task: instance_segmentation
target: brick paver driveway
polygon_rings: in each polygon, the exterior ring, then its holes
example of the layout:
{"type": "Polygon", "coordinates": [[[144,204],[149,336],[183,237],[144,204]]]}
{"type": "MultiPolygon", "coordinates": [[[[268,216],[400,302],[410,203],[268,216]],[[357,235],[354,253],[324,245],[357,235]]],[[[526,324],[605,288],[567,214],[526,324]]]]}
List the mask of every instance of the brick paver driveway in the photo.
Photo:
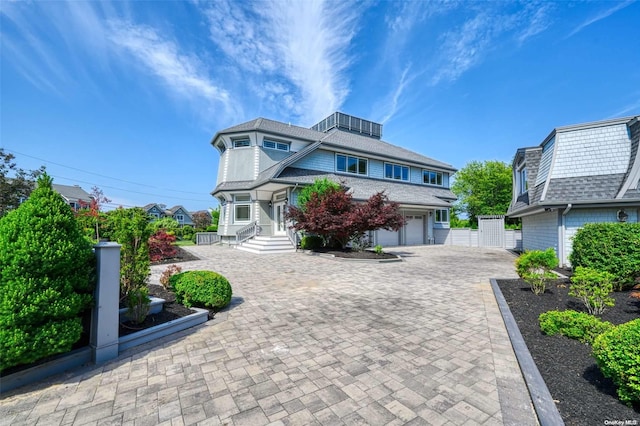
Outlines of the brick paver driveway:
{"type": "MultiPolygon", "coordinates": [[[[99,367],[90,367],[9,393],[1,402],[0,424],[122,424],[139,425],[226,424],[243,425],[282,424],[302,425],[313,424],[423,424],[428,425],[535,424],[535,416],[489,284],[489,277],[514,277],[513,256],[502,250],[433,246],[398,248],[405,262],[380,264],[346,262],[302,254],[258,256],[223,247],[214,246],[189,248],[204,260],[181,264],[184,269],[211,269],[228,277],[234,289],[234,306],[203,326],[148,345],[128,350],[115,361],[99,367]]],[[[153,281],[164,267],[154,267],[153,281]]]]}

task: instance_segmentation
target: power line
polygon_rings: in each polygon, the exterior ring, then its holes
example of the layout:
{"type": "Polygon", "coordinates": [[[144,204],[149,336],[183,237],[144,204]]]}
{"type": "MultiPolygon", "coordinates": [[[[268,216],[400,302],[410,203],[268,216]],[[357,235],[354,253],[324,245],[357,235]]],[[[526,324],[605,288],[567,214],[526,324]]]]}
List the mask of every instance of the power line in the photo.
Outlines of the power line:
{"type": "MultiPolygon", "coordinates": [[[[118,178],[112,177],[97,173],[62,164],[30,155],[6,148],[4,149],[10,152],[41,161],[51,164],[77,171],[93,175],[126,183],[160,190],[180,193],[187,194],[191,194],[200,195],[200,193],[162,188],[156,186],[134,182],[118,178]]],[[[141,194],[150,195],[154,195],[152,194],[139,193],[141,194]]],[[[115,188],[111,187],[111,189],[118,189],[120,188],[115,188]]],[[[83,183],[89,183],[88,181],[83,183]]],[[[196,199],[191,201],[197,201],[196,199]]],[[[128,191],[131,192],[136,192],[134,191],[128,191]]]]}
{"type": "MultiPolygon", "coordinates": [[[[197,199],[178,197],[173,196],[167,197],[167,195],[154,194],[150,193],[143,192],[130,190],[116,187],[104,185],[99,185],[103,188],[107,188],[138,194],[151,196],[155,197],[176,199],[181,200],[199,202],[207,202],[213,200],[213,198],[208,200],[202,199],[197,199]]],[[[94,182],[83,181],[77,179],[73,179],[66,177],[54,175],[50,176],[54,177],[67,180],[74,182],[84,183],[97,186],[94,182]]],[[[193,194],[198,194],[197,192],[193,194]]]]}

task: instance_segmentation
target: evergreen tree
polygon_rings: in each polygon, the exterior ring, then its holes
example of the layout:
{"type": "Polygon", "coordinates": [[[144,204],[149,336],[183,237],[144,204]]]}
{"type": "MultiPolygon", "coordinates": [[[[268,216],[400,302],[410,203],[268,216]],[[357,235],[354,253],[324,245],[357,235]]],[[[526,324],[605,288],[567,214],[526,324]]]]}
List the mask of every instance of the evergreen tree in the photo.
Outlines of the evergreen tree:
{"type": "Polygon", "coordinates": [[[15,365],[30,363],[47,356],[69,351],[82,335],[81,313],[92,305],[92,293],[95,277],[95,260],[91,246],[80,230],[70,207],[57,192],[52,189],[52,178],[44,174],[38,178],[37,187],[27,200],[0,220],[0,371],[15,365]]]}

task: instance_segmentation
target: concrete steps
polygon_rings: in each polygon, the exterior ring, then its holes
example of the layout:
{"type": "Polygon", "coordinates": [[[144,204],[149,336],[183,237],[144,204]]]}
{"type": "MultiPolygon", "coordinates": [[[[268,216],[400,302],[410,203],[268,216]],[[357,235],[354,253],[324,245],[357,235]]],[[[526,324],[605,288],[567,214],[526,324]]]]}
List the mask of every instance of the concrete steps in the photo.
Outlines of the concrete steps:
{"type": "Polygon", "coordinates": [[[294,246],[286,236],[258,236],[242,243],[236,247],[236,249],[257,254],[293,253],[296,251],[294,246]]]}

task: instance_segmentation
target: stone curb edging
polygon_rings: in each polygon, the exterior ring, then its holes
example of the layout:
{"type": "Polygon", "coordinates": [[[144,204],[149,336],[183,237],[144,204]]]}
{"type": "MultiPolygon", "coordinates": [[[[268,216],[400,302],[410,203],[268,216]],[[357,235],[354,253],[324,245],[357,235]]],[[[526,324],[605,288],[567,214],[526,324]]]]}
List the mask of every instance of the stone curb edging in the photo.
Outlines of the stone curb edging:
{"type": "MultiPolygon", "coordinates": [[[[402,257],[394,254],[397,257],[393,259],[356,259],[350,258],[338,257],[332,254],[322,253],[317,253],[310,250],[303,250],[302,253],[311,256],[316,256],[334,260],[339,261],[347,262],[364,263],[384,263],[401,262],[405,260],[402,257]]],[[[393,254],[392,252],[388,254],[393,254]]]]}
{"type": "Polygon", "coordinates": [[[514,351],[530,395],[539,422],[541,426],[556,426],[564,424],[551,395],[528,349],[515,320],[501,291],[495,278],[490,279],[491,285],[514,351]]]}

